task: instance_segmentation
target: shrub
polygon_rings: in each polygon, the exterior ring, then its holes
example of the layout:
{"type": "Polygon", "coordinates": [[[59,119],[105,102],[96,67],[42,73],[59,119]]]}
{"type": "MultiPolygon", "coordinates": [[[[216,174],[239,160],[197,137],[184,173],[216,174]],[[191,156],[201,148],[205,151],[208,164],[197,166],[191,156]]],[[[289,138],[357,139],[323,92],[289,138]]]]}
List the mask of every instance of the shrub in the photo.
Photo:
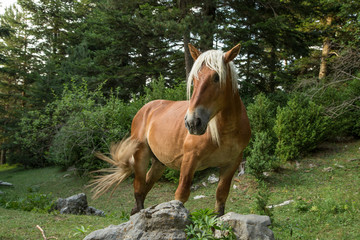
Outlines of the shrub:
{"type": "Polygon", "coordinates": [[[273,130],[272,130],[275,120],[275,104],[267,97],[262,93],[259,94],[254,97],[254,102],[248,105],[247,109],[247,113],[250,121],[252,132],[256,133],[259,132],[271,132],[272,134],[273,130]]]}
{"type": "Polygon", "coordinates": [[[247,166],[246,171],[256,177],[256,178],[261,180],[264,177],[263,172],[272,170],[278,167],[279,164],[274,156],[276,141],[275,134],[273,130],[275,119],[274,103],[262,93],[254,97],[254,102],[248,106],[247,111],[249,118],[251,126],[252,134],[252,138],[245,152],[247,163],[246,161],[247,166]]]}
{"type": "Polygon", "coordinates": [[[263,180],[265,176],[264,176],[263,172],[270,171],[279,167],[281,163],[273,154],[273,144],[274,146],[273,140],[268,133],[269,132],[259,132],[255,134],[251,148],[249,157],[247,158],[246,165],[247,166],[246,171],[253,176],[259,180],[263,180]]]}
{"type": "Polygon", "coordinates": [[[276,120],[274,128],[278,141],[276,147],[276,155],[283,161],[292,160],[312,150],[325,138],[328,124],[329,122],[329,118],[323,115],[323,108],[301,95],[295,95],[288,101],[287,106],[282,108],[278,107],[277,112],[276,120]]]}
{"type": "Polygon", "coordinates": [[[15,134],[16,144],[20,146],[22,153],[26,157],[18,158],[16,162],[24,164],[25,166],[40,167],[49,164],[49,150],[54,137],[57,133],[65,124],[71,116],[83,111],[90,111],[97,105],[97,101],[104,99],[101,93],[100,88],[94,92],[90,92],[87,88],[86,83],[83,83],[79,86],[74,83],[65,86],[61,97],[57,97],[55,101],[49,104],[42,110],[32,110],[25,114],[21,119],[19,125],[19,131],[15,134]]]}
{"type": "Polygon", "coordinates": [[[128,104],[126,104],[112,96],[104,106],[97,106],[91,111],[85,110],[71,116],[66,123],[55,136],[50,151],[50,161],[55,164],[65,167],[74,166],[82,173],[104,167],[104,162],[94,157],[94,152],[98,151],[105,152],[109,151],[109,146],[111,142],[116,142],[120,140],[128,134],[132,118],[136,111],[128,104]]]}
{"type": "Polygon", "coordinates": [[[266,215],[270,217],[272,221],[273,222],[274,222],[273,215],[273,208],[269,208],[268,206],[271,193],[268,187],[265,182],[261,181],[260,180],[257,193],[255,197],[254,205],[252,209],[252,212],[260,215],[266,215]]]}

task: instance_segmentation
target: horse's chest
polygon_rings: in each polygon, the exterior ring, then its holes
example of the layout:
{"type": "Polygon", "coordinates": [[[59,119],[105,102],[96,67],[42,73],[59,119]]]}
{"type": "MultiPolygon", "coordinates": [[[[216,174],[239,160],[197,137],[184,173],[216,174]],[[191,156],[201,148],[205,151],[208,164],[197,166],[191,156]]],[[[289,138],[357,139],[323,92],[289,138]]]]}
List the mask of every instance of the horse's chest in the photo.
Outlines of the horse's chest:
{"type": "Polygon", "coordinates": [[[205,159],[200,163],[199,169],[204,169],[210,167],[219,167],[230,166],[236,163],[241,152],[241,151],[240,147],[236,144],[230,144],[228,145],[219,147],[211,154],[205,159]]]}

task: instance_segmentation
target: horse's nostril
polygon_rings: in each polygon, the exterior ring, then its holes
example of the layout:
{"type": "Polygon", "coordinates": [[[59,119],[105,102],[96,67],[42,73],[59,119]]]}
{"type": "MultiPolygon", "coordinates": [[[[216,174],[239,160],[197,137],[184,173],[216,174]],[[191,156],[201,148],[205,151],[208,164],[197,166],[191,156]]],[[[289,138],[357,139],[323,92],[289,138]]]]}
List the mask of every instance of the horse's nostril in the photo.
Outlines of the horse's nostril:
{"type": "Polygon", "coordinates": [[[186,122],[187,118],[187,115],[185,115],[184,119],[186,122]]]}
{"type": "Polygon", "coordinates": [[[195,126],[198,127],[201,125],[201,119],[200,118],[196,118],[195,121],[195,126]]]}

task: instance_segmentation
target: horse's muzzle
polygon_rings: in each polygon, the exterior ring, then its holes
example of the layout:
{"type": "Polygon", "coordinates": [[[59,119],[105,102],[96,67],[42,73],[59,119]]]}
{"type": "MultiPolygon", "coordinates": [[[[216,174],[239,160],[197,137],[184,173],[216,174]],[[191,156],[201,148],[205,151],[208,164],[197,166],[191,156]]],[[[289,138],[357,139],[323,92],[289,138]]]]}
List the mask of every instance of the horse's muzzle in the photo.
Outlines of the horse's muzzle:
{"type": "Polygon", "coordinates": [[[195,135],[203,135],[206,131],[209,120],[209,116],[210,116],[207,112],[207,111],[200,109],[197,110],[192,113],[187,113],[185,116],[185,126],[188,130],[190,134],[195,135]]]}

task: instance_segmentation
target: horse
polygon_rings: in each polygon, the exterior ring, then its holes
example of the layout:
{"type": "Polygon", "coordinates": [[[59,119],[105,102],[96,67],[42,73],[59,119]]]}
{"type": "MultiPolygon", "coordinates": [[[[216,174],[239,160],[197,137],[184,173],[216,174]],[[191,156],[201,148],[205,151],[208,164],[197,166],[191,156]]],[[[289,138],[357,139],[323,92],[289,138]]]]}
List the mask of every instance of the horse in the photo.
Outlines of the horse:
{"type": "Polygon", "coordinates": [[[210,50],[202,53],[189,43],[189,49],[194,62],[187,81],[187,92],[189,101],[179,101],[157,100],[148,103],[141,108],[133,118],[130,136],[110,148],[110,157],[100,153],[95,154],[99,158],[109,163],[114,167],[98,171],[107,173],[107,175],[98,175],[91,184],[95,199],[114,187],[112,193],[122,181],[134,173],[133,187],[134,187],[135,206],[131,211],[132,215],[144,208],[144,202],[148,193],[167,167],[180,171],[179,183],[175,193],[175,199],[184,203],[189,199],[190,189],[195,171],[201,170],[211,167],[219,168],[219,180],[216,192],[216,199],[215,210],[219,216],[224,214],[226,201],[228,196],[232,179],[243,158],[243,151],[249,142],[251,134],[250,126],[245,107],[240,97],[238,89],[237,74],[232,60],[237,56],[240,50],[240,43],[225,53],[219,50],[210,50]],[[151,158],[152,162],[150,169],[146,171],[151,158]]]}

